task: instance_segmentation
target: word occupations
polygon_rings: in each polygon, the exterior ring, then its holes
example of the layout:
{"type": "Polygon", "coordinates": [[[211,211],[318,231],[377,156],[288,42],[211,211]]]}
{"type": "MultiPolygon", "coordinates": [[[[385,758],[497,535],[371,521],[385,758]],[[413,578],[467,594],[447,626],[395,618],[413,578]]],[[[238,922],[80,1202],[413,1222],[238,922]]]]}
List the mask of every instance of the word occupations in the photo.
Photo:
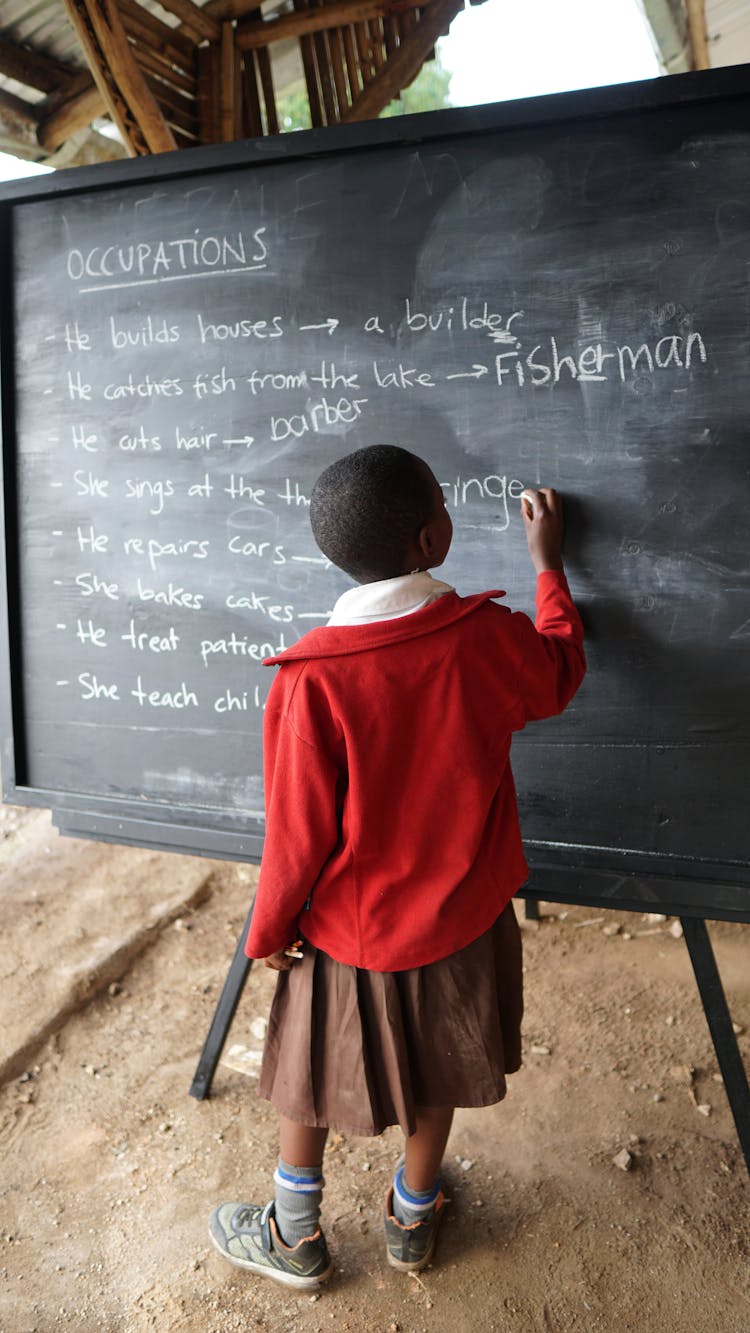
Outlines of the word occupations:
{"type": "Polygon", "coordinates": [[[73,248],[68,251],[66,263],[67,276],[73,281],[116,279],[144,282],[184,276],[198,276],[209,271],[231,272],[250,267],[257,268],[266,266],[268,250],[263,238],[266,228],[262,225],[247,236],[241,231],[231,234],[203,234],[198,230],[191,236],[180,236],[173,239],[141,239],[128,244],[105,244],[86,249],[73,248]]]}

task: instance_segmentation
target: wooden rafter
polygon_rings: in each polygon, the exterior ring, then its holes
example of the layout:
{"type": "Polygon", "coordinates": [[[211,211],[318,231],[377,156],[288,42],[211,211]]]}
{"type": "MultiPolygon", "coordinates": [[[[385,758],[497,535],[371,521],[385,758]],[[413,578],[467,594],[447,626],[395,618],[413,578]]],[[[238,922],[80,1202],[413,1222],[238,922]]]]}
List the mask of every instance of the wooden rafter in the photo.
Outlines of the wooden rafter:
{"type": "Polygon", "coordinates": [[[69,138],[60,152],[45,156],[41,150],[37,137],[36,106],[0,91],[0,150],[24,160],[35,162],[43,160],[50,166],[69,167],[114,159],[122,155],[123,147],[86,126],[69,138]]]}
{"type": "Polygon", "coordinates": [[[201,8],[203,14],[220,22],[227,21],[235,21],[243,18],[257,9],[259,0],[208,0],[201,8]]]}
{"type": "Polygon", "coordinates": [[[160,6],[164,9],[178,17],[182,22],[183,29],[197,41],[205,40],[215,43],[221,40],[222,23],[214,18],[192,0],[159,0],[160,6]]]}
{"type": "Polygon", "coordinates": [[[344,0],[333,0],[335,2],[295,13],[289,12],[260,21],[247,19],[237,25],[237,46],[243,50],[265,47],[270,43],[363,21],[400,15],[408,9],[424,6],[426,0],[344,0]]]}
{"type": "Polygon", "coordinates": [[[155,75],[191,97],[196,97],[196,76],[195,72],[188,74],[141,42],[133,39],[133,43],[137,60],[141,68],[155,75]]]}
{"type": "Polygon", "coordinates": [[[174,150],[177,146],[173,135],[134,58],[114,0],[62,0],[85,54],[100,93],[131,155],[174,150]]]}
{"type": "Polygon", "coordinates": [[[28,87],[49,93],[59,88],[71,74],[71,70],[62,63],[36,52],[26,44],[19,44],[0,37],[0,73],[28,87]]]}
{"type": "Polygon", "coordinates": [[[35,109],[33,105],[4,91],[0,91],[0,151],[14,153],[28,160],[34,160],[39,151],[36,136],[36,124],[35,109]]]}
{"type": "Polygon", "coordinates": [[[342,123],[375,118],[406,87],[411,83],[432,51],[439,36],[447,31],[454,17],[463,7],[463,0],[431,0],[429,6],[425,7],[416,26],[401,42],[394,54],[389,57],[348,109],[341,117],[342,123]]]}
{"type": "Polygon", "coordinates": [[[118,0],[118,8],[122,16],[123,24],[129,32],[143,39],[155,53],[184,69],[192,69],[195,58],[195,42],[190,36],[183,33],[180,28],[172,28],[147,10],[135,0],[118,0]]]}
{"type": "MultiPolygon", "coordinates": [[[[289,0],[284,12],[265,16],[256,0],[158,0],[162,11],[178,20],[173,25],[139,0],[60,0],[86,57],[87,68],[67,64],[24,42],[15,42],[0,34],[0,75],[30,90],[28,98],[0,95],[0,136],[22,156],[41,160],[54,154],[58,162],[75,160],[85,139],[92,153],[101,139],[90,127],[99,116],[108,115],[118,128],[129,155],[280,132],[270,48],[282,42],[299,44],[313,126],[373,118],[409,84],[432,53],[438,36],[446,31],[465,0],[289,0]]],[[[689,0],[695,12],[702,0],[689,0]]]]}
{"type": "Polygon", "coordinates": [[[101,92],[87,72],[82,79],[71,80],[63,95],[53,94],[35,107],[38,117],[37,135],[40,146],[49,152],[53,152],[69,138],[80,130],[91,125],[92,121],[106,114],[107,106],[101,92]]]}

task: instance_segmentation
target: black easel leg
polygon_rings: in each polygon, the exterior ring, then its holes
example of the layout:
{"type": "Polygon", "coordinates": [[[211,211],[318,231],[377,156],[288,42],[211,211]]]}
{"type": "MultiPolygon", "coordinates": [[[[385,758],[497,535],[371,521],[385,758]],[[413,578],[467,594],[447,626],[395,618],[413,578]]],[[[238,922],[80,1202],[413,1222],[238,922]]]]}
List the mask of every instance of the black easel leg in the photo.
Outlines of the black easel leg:
{"type": "Polygon", "coordinates": [[[209,1096],[213,1077],[251,966],[253,961],[244,954],[244,947],[252,917],[252,905],[235,950],[234,956],[218,1002],[188,1095],[202,1101],[209,1096]]]}
{"type": "Polygon", "coordinates": [[[538,900],[528,898],[524,900],[524,916],[525,920],[534,921],[540,920],[540,914],[538,900]]]}
{"type": "Polygon", "coordinates": [[[744,1158],[750,1174],[750,1089],[732,1024],[720,976],[704,919],[685,917],[681,921],[693,968],[744,1158]]]}

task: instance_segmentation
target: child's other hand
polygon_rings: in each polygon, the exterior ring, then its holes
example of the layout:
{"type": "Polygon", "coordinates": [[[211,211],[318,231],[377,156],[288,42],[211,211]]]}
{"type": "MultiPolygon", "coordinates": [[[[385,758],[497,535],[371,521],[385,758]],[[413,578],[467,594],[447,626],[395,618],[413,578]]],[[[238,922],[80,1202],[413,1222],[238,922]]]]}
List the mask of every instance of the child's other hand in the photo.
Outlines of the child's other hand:
{"type": "Polygon", "coordinates": [[[283,950],[274,953],[263,960],[266,967],[276,971],[283,971],[290,970],[295,960],[283,950]]]}
{"type": "Polygon", "coordinates": [[[264,961],[266,966],[273,970],[280,971],[290,970],[294,962],[302,958],[303,939],[299,938],[294,941],[283,950],[268,956],[264,961]]]}
{"type": "Polygon", "coordinates": [[[529,551],[537,574],[547,570],[562,570],[563,511],[562,498],[554,489],[548,488],[533,490],[526,488],[521,498],[521,510],[529,551]]]}

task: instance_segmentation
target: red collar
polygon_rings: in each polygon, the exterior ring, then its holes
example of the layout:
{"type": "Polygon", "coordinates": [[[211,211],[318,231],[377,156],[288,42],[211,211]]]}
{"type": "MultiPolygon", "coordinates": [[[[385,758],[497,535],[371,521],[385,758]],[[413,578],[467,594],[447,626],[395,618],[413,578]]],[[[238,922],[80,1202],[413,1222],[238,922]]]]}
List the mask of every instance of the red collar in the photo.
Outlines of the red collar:
{"type": "Polygon", "coordinates": [[[308,632],[296,643],[278,654],[264,659],[264,665],[281,665],[294,661],[325,658],[352,654],[386,646],[423,636],[445,627],[469,615],[490,600],[506,596],[502,590],[492,590],[460,598],[455,592],[446,594],[421,610],[396,619],[377,621],[367,625],[319,627],[308,632]]]}

